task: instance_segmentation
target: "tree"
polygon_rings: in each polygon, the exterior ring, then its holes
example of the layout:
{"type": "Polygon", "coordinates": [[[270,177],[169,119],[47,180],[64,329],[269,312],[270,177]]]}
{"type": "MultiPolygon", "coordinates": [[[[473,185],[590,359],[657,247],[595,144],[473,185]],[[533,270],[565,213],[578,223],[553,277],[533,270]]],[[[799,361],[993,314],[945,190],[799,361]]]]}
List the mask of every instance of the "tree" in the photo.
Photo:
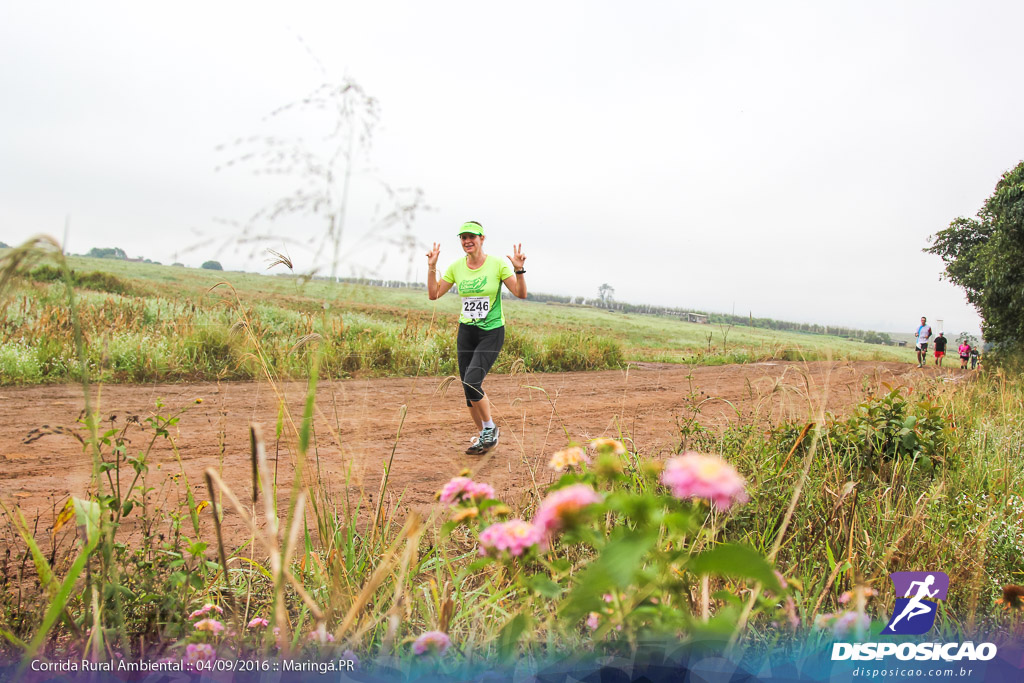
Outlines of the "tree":
{"type": "Polygon", "coordinates": [[[956,218],[949,226],[932,237],[932,246],[923,250],[943,258],[946,279],[965,289],[967,299],[981,314],[984,339],[990,342],[1018,347],[1024,339],[1024,161],[1003,175],[975,218],[956,218]]]}
{"type": "Polygon", "coordinates": [[[102,258],[123,260],[127,260],[127,254],[122,248],[92,248],[86,255],[87,257],[98,258],[102,258]]]}
{"type": "Polygon", "coordinates": [[[615,289],[610,285],[604,282],[599,288],[599,300],[602,306],[609,306],[614,300],[615,289]]]}
{"type": "Polygon", "coordinates": [[[203,263],[201,266],[202,269],[215,270],[221,271],[223,270],[222,266],[219,262],[214,260],[210,260],[203,263]]]}

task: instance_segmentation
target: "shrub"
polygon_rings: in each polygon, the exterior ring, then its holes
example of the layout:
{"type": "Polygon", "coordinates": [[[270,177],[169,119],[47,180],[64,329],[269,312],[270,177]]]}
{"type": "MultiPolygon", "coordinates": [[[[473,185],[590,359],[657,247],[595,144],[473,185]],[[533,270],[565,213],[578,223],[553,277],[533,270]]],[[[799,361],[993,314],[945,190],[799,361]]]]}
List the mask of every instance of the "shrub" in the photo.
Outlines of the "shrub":
{"type": "Polygon", "coordinates": [[[222,265],[217,261],[211,260],[203,263],[201,266],[202,269],[222,271],[223,269],[222,265]]]}
{"type": "MultiPolygon", "coordinates": [[[[128,296],[138,294],[137,289],[127,282],[112,274],[96,271],[81,274],[71,270],[70,275],[73,287],[81,288],[128,296]]],[[[52,265],[45,264],[34,268],[28,276],[35,281],[51,283],[64,281],[64,272],[59,268],[52,265]]]]}
{"type": "Polygon", "coordinates": [[[43,373],[35,352],[27,345],[21,342],[0,344],[0,385],[9,384],[37,383],[43,379],[43,373]]]}
{"type": "Polygon", "coordinates": [[[943,461],[946,448],[947,429],[938,406],[926,399],[913,402],[902,394],[898,387],[881,397],[872,397],[858,405],[853,416],[831,426],[828,436],[839,451],[860,460],[862,464],[875,469],[881,460],[891,460],[901,457],[926,457],[936,465],[943,461]]]}
{"type": "Polygon", "coordinates": [[[620,367],[623,363],[623,354],[620,345],[614,340],[580,331],[556,334],[545,340],[543,362],[541,369],[545,371],[567,371],[608,369],[620,367]]]}

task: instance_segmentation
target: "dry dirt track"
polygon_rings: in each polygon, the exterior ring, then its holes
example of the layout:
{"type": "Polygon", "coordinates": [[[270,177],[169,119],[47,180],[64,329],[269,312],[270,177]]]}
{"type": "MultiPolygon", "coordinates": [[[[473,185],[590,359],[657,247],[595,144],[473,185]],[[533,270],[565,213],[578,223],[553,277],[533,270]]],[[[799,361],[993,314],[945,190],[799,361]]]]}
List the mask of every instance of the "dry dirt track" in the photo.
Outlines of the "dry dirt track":
{"type": "MultiPolygon", "coordinates": [[[[515,501],[531,487],[530,466],[541,486],[552,479],[545,466],[548,455],[566,444],[566,434],[577,441],[599,436],[618,436],[620,426],[644,454],[655,456],[674,451],[680,440],[675,422],[696,402],[711,398],[701,409],[699,422],[714,429],[737,419],[803,419],[823,401],[827,410],[841,413],[863,398],[865,388],[905,381],[924,372],[911,364],[868,362],[775,363],[712,367],[642,364],[620,371],[488,377],[486,385],[502,435],[500,446],[485,458],[463,455],[473,430],[457,383],[443,396],[437,393],[442,378],[321,381],[317,394],[316,444],[319,470],[334,492],[342,491],[347,465],[351,464],[353,487],[376,493],[384,463],[395,449],[389,491],[402,497],[402,506],[428,513],[434,502],[434,493],[463,467],[471,467],[479,479],[491,483],[506,500],[515,501]],[[395,438],[403,404],[408,409],[397,446],[395,438]]],[[[167,404],[162,413],[189,407],[172,433],[198,499],[208,499],[201,472],[208,466],[221,468],[224,480],[242,496],[251,490],[247,424],[262,424],[272,464],[277,451],[280,479],[290,482],[292,453],[285,438],[278,449],[273,438],[280,402],[269,383],[114,385],[101,387],[101,414],[120,428],[131,414],[145,418],[154,413],[157,398],[167,404]]],[[[73,427],[85,403],[79,385],[22,388],[0,387],[0,500],[20,506],[30,521],[38,516],[40,533],[49,527],[55,509],[70,495],[84,495],[89,485],[91,466],[79,443],[67,435],[51,434],[25,444],[27,433],[44,425],[73,427]]],[[[157,486],[179,468],[167,441],[160,439],[153,451],[148,485],[157,486]]],[[[290,382],[278,387],[288,412],[298,421],[302,412],[305,385],[290,382]]],[[[131,454],[148,444],[153,430],[128,429],[131,454]]],[[[239,521],[230,514],[226,522],[230,533],[241,531],[239,521]]]]}

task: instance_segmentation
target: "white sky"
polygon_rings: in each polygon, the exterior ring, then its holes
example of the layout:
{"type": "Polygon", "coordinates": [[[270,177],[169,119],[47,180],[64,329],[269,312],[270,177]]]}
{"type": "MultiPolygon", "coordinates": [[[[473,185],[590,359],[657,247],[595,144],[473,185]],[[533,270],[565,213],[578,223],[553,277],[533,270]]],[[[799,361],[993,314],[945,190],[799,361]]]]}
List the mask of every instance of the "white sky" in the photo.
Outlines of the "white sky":
{"type": "MultiPolygon", "coordinates": [[[[193,246],[231,233],[219,219],[243,221],[264,205],[291,192],[295,179],[257,177],[244,168],[215,171],[229,157],[214,148],[242,136],[306,134],[307,143],[318,140],[317,121],[267,119],[272,110],[301,98],[323,82],[353,78],[380,103],[381,117],[367,171],[355,177],[348,229],[352,238],[363,232],[380,197],[377,181],[421,188],[434,211],[421,215],[414,228],[420,244],[410,275],[422,279],[425,244],[440,241],[442,266],[460,254],[455,234],[463,220],[478,219],[488,230],[487,252],[503,257],[522,242],[532,291],[593,296],[603,281],[615,286],[617,299],[909,333],[923,313],[950,332],[977,331],[978,319],[957,288],[939,280],[941,261],[921,252],[929,237],[959,215],[974,216],[1002,173],[1024,158],[1024,102],[1019,55],[1024,4],[1017,2],[862,1],[858,2],[290,2],[43,2],[0,5],[0,240],[13,245],[39,232],[63,238],[65,217],[71,216],[67,248],[79,254],[95,246],[120,246],[131,255],[195,265],[215,257],[227,268],[264,269],[263,258],[250,259],[251,247],[193,246]]],[[[280,238],[258,246],[281,248],[287,238],[306,240],[323,226],[291,216],[268,226],[280,238]]],[[[392,253],[379,274],[404,280],[409,260],[392,253]]],[[[300,271],[313,267],[317,255],[293,245],[288,249],[300,271]]],[[[377,263],[372,248],[346,262],[377,263]]]]}

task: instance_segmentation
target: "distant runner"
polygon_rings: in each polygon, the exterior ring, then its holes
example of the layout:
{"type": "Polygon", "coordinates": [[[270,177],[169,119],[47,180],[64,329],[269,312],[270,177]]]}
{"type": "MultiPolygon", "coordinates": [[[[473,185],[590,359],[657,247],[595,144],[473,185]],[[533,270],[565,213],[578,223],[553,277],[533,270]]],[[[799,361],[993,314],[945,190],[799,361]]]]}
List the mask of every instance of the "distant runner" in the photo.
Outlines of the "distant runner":
{"type": "Polygon", "coordinates": [[[961,365],[961,369],[967,369],[967,364],[972,351],[972,346],[965,339],[960,345],[958,349],[961,365]]]}
{"type": "Polygon", "coordinates": [[[926,317],[922,316],[920,325],[916,332],[917,342],[916,346],[918,363],[918,367],[924,367],[927,360],[927,355],[928,341],[932,334],[932,328],[927,323],[926,317]]]}
{"type": "Polygon", "coordinates": [[[500,290],[502,282],[513,295],[523,300],[527,295],[524,264],[526,258],[521,249],[521,244],[513,246],[513,255],[507,257],[513,268],[499,258],[486,255],[483,250],[485,235],[481,224],[474,220],[462,225],[458,233],[465,256],[451,263],[438,282],[436,271],[440,248],[437,242],[428,254],[428,292],[430,300],[437,300],[456,285],[462,300],[457,337],[457,353],[459,372],[469,410],[479,432],[465,453],[473,455],[485,453],[498,444],[499,431],[492,419],[489,401],[482,388],[483,381],[502,348],[505,332],[500,290]]]}
{"type": "Polygon", "coordinates": [[[941,367],[942,365],[946,350],[947,340],[944,336],[944,334],[941,330],[934,341],[935,346],[934,353],[936,366],[941,367]]]}
{"type": "Polygon", "coordinates": [[[970,362],[972,370],[976,369],[979,359],[979,350],[975,347],[970,350],[970,362]]]}

